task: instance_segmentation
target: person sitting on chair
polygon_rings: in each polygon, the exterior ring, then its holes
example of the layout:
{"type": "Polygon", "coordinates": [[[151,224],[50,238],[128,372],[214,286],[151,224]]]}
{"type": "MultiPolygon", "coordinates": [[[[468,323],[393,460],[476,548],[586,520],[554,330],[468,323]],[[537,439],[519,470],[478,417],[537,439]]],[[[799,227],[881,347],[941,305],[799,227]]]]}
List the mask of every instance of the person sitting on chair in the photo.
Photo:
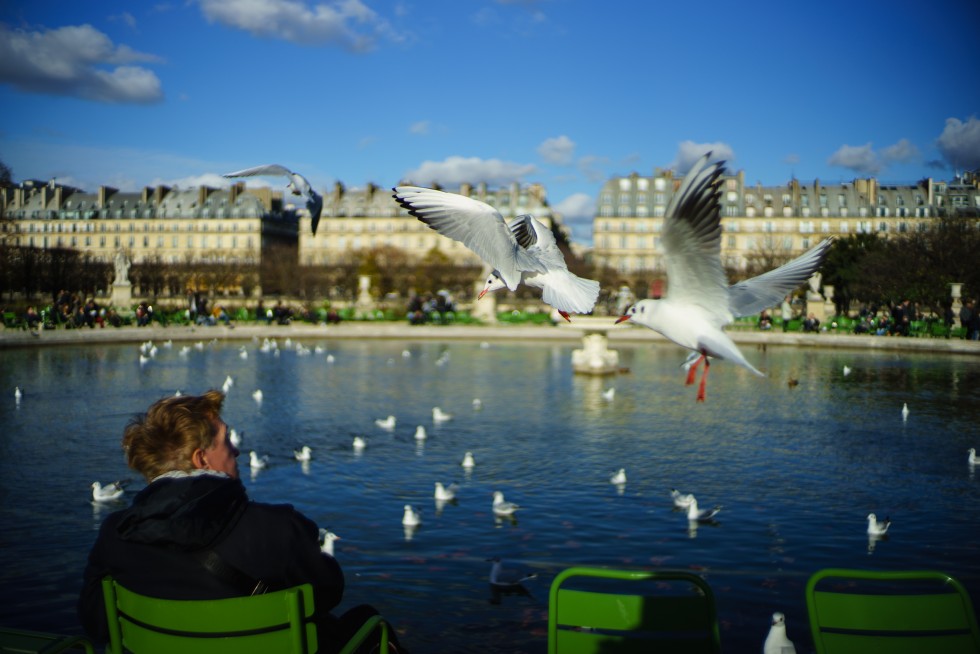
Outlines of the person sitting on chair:
{"type": "Polygon", "coordinates": [[[320,652],[338,651],[366,620],[377,613],[370,605],[359,605],[338,618],[328,612],[341,602],[346,582],[338,562],[320,550],[318,525],[288,504],[275,505],[250,501],[239,477],[236,448],[228,439],[228,429],[220,414],[225,394],[213,389],[199,396],[187,395],[164,398],[151,405],[145,414],[135,416],[125,428],[122,443],[128,465],[146,478],[148,485],[134,497],[131,507],[110,514],[103,522],[85,568],[78,609],[82,625],[91,637],[101,643],[109,639],[101,581],[108,574],[124,587],[141,594],[168,599],[221,599],[279,590],[306,583],[312,584],[320,652]]]}

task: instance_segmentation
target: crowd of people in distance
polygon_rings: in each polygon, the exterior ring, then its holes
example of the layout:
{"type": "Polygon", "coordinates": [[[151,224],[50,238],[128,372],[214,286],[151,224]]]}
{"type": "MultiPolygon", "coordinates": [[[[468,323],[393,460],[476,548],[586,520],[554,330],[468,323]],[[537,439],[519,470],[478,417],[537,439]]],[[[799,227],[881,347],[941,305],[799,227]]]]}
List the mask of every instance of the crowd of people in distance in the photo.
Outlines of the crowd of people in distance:
{"type": "Polygon", "coordinates": [[[413,295],[407,306],[409,324],[416,325],[434,322],[437,315],[439,322],[445,322],[455,311],[453,299],[448,291],[442,290],[435,294],[413,295]]]}

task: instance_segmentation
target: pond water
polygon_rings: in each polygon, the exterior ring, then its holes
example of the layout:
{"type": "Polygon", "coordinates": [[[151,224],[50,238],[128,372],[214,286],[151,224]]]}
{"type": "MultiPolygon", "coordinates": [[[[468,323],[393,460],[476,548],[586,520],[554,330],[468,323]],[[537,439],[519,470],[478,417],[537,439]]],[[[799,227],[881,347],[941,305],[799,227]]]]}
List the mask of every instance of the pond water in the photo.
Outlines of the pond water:
{"type": "Polygon", "coordinates": [[[130,478],[129,496],[144,485],[125,466],[118,441],[129,417],[165,395],[217,388],[233,377],[223,416],[243,437],[243,448],[271,456],[270,468],[251,476],[245,454],[239,462],[252,499],[289,503],[341,536],[335,551],[349,581],[343,608],[370,601],[394,623],[413,652],[545,652],[549,583],[561,569],[575,564],[690,569],[702,573],[716,593],[725,651],[759,651],[773,611],[783,611],[798,651],[811,651],[803,588],[810,573],[827,566],[891,569],[930,568],[952,573],[980,601],[979,481],[967,461],[967,448],[980,446],[980,359],[974,357],[744,346],[749,360],[769,374],[764,380],[723,362],[712,367],[705,404],[695,404],[695,388],[684,386],[681,349],[666,345],[617,345],[625,373],[604,379],[573,374],[570,343],[552,343],[305,340],[306,353],[280,338],[278,356],[249,341],[165,347],[143,366],[135,344],[4,350],[0,379],[0,625],[78,632],[74,607],[85,557],[106,514],[124,505],[92,505],[91,481],[130,478]],[[509,596],[490,603],[488,557],[500,556],[507,567],[539,573],[527,584],[531,597],[509,596]],[[702,506],[724,505],[716,523],[690,530],[685,514],[673,510],[669,489],[696,493],[702,506]],[[522,506],[514,522],[494,519],[490,498],[495,489],[522,506]],[[893,520],[888,539],[869,543],[865,520],[869,511],[893,520]],[[458,503],[437,507],[432,497],[435,481],[460,484],[458,503]],[[405,503],[422,509],[422,525],[408,537],[400,522],[405,503]],[[292,459],[292,451],[305,443],[313,449],[313,461],[304,467],[292,459]],[[376,428],[374,419],[396,415],[394,431],[376,428]],[[449,422],[432,423],[434,405],[454,415],[449,422]],[[473,453],[477,466],[466,474],[460,464],[466,450],[473,453]],[[626,486],[614,487],[608,477],[625,467],[626,486]],[[355,435],[367,438],[367,448],[357,454],[350,445],[355,435]],[[422,445],[413,438],[417,424],[429,435],[422,445]]]}

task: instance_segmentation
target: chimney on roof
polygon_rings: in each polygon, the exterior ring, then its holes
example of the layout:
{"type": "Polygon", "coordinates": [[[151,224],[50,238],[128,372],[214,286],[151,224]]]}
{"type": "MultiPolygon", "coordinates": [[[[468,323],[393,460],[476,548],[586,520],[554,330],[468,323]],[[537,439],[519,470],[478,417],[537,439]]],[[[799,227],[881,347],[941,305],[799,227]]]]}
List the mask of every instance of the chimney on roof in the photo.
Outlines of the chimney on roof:
{"type": "Polygon", "coordinates": [[[159,206],[162,202],[164,197],[170,189],[166,186],[162,185],[158,185],[155,189],[153,195],[153,200],[155,205],[159,206]]]}
{"type": "Polygon", "coordinates": [[[64,190],[62,186],[58,185],[59,186],[54,187],[54,205],[53,209],[57,210],[61,210],[63,199],[63,194],[64,190]]]}
{"type": "Polygon", "coordinates": [[[234,205],[237,200],[239,195],[244,192],[245,184],[244,182],[235,182],[230,186],[229,191],[229,204],[234,205]]]}
{"type": "Polygon", "coordinates": [[[105,186],[100,186],[98,193],[98,208],[105,208],[109,200],[113,194],[117,192],[117,189],[111,187],[105,186]]]}
{"type": "Polygon", "coordinates": [[[470,197],[472,193],[472,185],[464,182],[460,186],[460,194],[466,197],[470,197]]]}
{"type": "Polygon", "coordinates": [[[149,201],[151,193],[151,188],[144,186],[141,192],[141,204],[147,204],[149,201]]]}
{"type": "Polygon", "coordinates": [[[332,197],[334,203],[339,203],[343,196],[345,192],[344,185],[340,181],[336,181],[333,188],[332,197]]]}

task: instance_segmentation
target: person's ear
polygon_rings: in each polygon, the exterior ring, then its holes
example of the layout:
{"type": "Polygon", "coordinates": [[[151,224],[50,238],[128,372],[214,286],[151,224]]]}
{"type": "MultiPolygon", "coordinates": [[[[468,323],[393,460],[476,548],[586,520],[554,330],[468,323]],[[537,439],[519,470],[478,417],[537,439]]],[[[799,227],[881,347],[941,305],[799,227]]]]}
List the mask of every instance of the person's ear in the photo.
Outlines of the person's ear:
{"type": "Polygon", "coordinates": [[[191,461],[193,466],[197,469],[206,469],[209,467],[204,450],[200,448],[196,448],[192,454],[191,461]]]}

